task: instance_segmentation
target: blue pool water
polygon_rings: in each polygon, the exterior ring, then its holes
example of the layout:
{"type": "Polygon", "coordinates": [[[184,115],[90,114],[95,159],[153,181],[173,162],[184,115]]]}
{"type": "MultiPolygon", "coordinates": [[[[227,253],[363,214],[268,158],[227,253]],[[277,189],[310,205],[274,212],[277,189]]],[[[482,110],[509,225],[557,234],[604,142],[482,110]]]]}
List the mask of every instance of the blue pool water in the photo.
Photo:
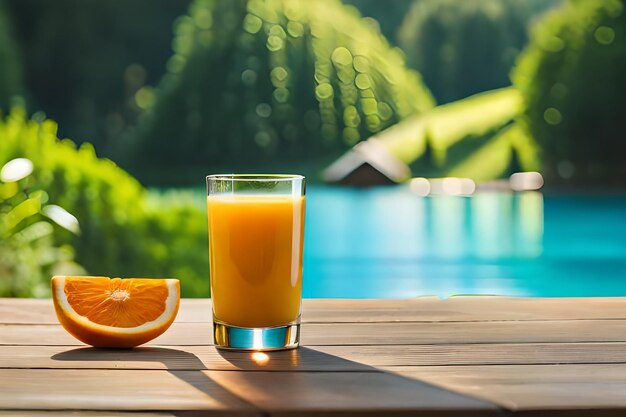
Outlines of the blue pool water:
{"type": "Polygon", "coordinates": [[[469,197],[436,196],[432,197],[419,197],[402,186],[359,190],[329,187],[311,187],[307,192],[307,212],[304,269],[304,297],[397,298],[428,295],[487,294],[523,296],[626,296],[626,197],[604,196],[550,196],[535,192],[517,193],[485,192],[469,197]]]}

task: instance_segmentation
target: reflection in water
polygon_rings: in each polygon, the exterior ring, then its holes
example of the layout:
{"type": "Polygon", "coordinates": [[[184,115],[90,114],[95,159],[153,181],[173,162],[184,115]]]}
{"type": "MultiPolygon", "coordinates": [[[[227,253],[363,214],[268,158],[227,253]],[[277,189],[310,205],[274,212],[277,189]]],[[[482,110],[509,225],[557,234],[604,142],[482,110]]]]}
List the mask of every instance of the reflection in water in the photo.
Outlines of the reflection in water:
{"type": "Polygon", "coordinates": [[[484,259],[538,256],[541,252],[543,228],[543,198],[540,192],[509,193],[491,192],[476,193],[471,197],[444,196],[422,197],[410,193],[403,187],[387,189],[365,190],[324,190],[318,197],[314,190],[308,198],[306,241],[306,251],[311,259],[327,258],[408,259],[476,257],[484,259]]]}
{"type": "Polygon", "coordinates": [[[517,203],[514,207],[513,217],[514,221],[514,242],[516,245],[515,250],[520,256],[531,257],[538,257],[542,252],[544,225],[544,207],[542,194],[538,192],[526,192],[517,194],[517,203]]]}
{"type": "Polygon", "coordinates": [[[440,196],[424,199],[428,208],[429,218],[424,220],[432,226],[425,245],[430,248],[428,256],[457,259],[462,258],[495,259],[522,258],[532,258],[541,255],[543,228],[543,197],[539,192],[509,193],[483,192],[467,198],[440,196]]]}
{"type": "Polygon", "coordinates": [[[513,256],[513,247],[512,240],[514,237],[512,230],[514,221],[513,216],[513,209],[514,199],[512,194],[506,193],[489,193],[478,194],[472,198],[470,202],[472,214],[472,228],[470,233],[473,233],[475,244],[475,252],[478,257],[485,258],[491,258],[508,257],[513,256]]]}
{"type": "Polygon", "coordinates": [[[529,296],[626,296],[626,196],[545,196],[535,191],[517,193],[480,191],[468,197],[438,195],[429,197],[419,196],[408,187],[397,186],[361,190],[346,188],[310,187],[307,199],[303,292],[305,297],[334,297],[399,298],[423,295],[486,294],[529,296]]]}
{"type": "Polygon", "coordinates": [[[416,195],[407,187],[391,187],[366,190],[335,188],[314,188],[309,192],[305,238],[305,266],[304,297],[405,297],[428,294],[447,295],[458,293],[475,293],[520,294],[511,284],[511,262],[531,262],[542,254],[544,202],[540,192],[505,193],[501,192],[478,192],[469,197],[442,195],[427,197],[416,195]]]}
{"type": "Polygon", "coordinates": [[[466,224],[465,208],[467,200],[466,198],[447,196],[438,196],[430,198],[425,198],[424,201],[428,208],[427,211],[429,216],[423,220],[432,227],[429,228],[429,233],[425,236],[426,242],[424,246],[430,248],[431,253],[447,258],[456,258],[464,255],[468,249],[465,244],[466,239],[465,234],[467,233],[466,224]]]}

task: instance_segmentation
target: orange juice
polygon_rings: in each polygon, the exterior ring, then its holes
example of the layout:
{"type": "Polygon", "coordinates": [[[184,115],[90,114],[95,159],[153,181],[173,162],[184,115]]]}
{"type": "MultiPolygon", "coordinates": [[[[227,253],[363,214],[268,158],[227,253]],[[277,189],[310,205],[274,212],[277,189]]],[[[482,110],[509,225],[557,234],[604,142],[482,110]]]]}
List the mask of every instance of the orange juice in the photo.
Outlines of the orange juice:
{"type": "Polygon", "coordinates": [[[211,286],[215,321],[238,327],[267,327],[285,325],[297,319],[300,313],[304,216],[304,197],[268,195],[219,195],[208,197],[209,251],[211,286]]]}

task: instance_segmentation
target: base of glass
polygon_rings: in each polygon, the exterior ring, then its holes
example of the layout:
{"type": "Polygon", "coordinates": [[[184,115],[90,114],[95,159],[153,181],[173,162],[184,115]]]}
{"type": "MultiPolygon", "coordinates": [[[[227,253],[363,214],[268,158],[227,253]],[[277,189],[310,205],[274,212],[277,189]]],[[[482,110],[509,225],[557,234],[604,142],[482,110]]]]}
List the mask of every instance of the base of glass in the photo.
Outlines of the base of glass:
{"type": "Polygon", "coordinates": [[[296,320],[298,321],[282,326],[259,328],[249,328],[233,326],[214,320],[214,326],[213,331],[215,344],[218,349],[255,351],[267,351],[293,349],[299,347],[300,331],[300,319],[296,320]]]}

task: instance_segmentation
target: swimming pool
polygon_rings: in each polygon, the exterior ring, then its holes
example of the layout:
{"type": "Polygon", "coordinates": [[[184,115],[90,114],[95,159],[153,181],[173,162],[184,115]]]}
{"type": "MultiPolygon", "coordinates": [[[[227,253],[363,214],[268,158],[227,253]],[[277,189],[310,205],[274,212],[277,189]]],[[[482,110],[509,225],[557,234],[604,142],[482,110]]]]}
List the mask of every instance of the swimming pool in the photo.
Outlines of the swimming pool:
{"type": "Polygon", "coordinates": [[[307,219],[306,223],[303,296],[307,297],[396,298],[433,295],[442,297],[461,294],[489,294],[523,296],[626,296],[626,196],[552,196],[534,192],[517,193],[481,192],[471,197],[436,196],[419,197],[403,186],[357,189],[316,186],[307,190],[307,219]]]}

